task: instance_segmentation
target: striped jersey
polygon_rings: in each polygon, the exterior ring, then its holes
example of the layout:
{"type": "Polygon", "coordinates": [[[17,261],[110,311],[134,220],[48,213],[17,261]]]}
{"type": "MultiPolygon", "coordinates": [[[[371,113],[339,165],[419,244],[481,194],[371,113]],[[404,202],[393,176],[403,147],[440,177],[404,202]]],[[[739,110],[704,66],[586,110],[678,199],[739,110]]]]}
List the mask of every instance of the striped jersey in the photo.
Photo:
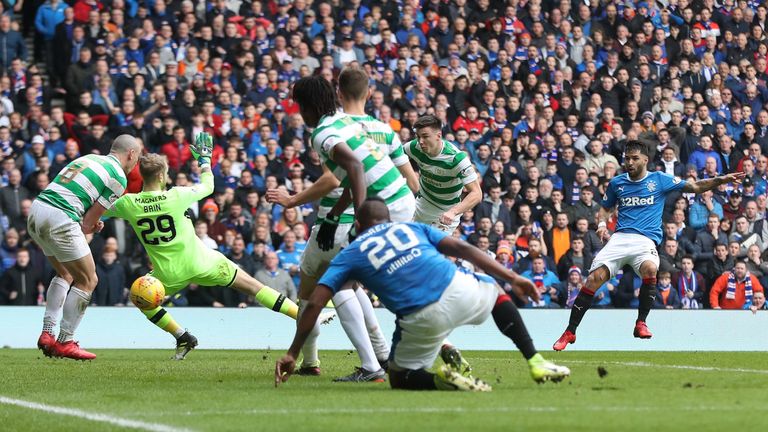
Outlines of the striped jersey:
{"type": "Polygon", "coordinates": [[[115,156],[87,155],[70,162],[38,196],[37,199],[63,211],[74,221],[79,222],[87,210],[97,202],[107,209],[111,208],[116,200],[124,193],[127,185],[127,178],[119,162],[115,156]]]}
{"type": "MultiPolygon", "coordinates": [[[[363,166],[368,196],[378,196],[390,204],[411,193],[405,181],[390,156],[394,157],[400,164],[407,163],[403,153],[401,144],[394,134],[388,135],[387,131],[383,128],[384,124],[378,125],[368,116],[358,116],[364,123],[342,112],[338,112],[332,116],[323,117],[311,136],[311,144],[320,156],[322,161],[341,183],[340,187],[321,200],[318,215],[322,219],[336,203],[341,195],[343,188],[349,185],[346,171],[331,160],[330,154],[334,147],[341,143],[346,143],[363,166]],[[368,134],[367,129],[372,129],[373,135],[368,134]]],[[[340,223],[351,223],[355,220],[351,205],[340,218],[340,223]]]]}
{"type": "Polygon", "coordinates": [[[408,156],[416,162],[419,167],[420,196],[439,208],[447,210],[460,202],[462,193],[465,185],[477,180],[477,173],[472,165],[466,152],[460,150],[452,143],[446,140],[442,140],[443,148],[437,156],[433,157],[425,153],[420,147],[417,140],[412,140],[405,145],[404,149],[408,156]]]}

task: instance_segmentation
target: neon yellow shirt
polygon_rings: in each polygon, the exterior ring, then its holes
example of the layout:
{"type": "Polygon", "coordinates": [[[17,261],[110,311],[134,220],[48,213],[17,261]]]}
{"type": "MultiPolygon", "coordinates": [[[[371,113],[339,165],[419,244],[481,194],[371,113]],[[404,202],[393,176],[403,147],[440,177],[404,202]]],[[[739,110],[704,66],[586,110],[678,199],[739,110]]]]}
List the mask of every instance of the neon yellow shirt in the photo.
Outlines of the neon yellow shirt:
{"type": "Polygon", "coordinates": [[[213,175],[209,170],[201,174],[201,183],[191,187],[175,187],[165,191],[145,191],[134,194],[127,194],[118,199],[112,208],[104,214],[108,217],[118,217],[127,220],[144,246],[154,267],[153,274],[162,281],[176,281],[188,279],[210,264],[212,250],[206,247],[196,235],[192,221],[186,215],[187,209],[194,203],[210,195],[213,191],[213,175]]]}

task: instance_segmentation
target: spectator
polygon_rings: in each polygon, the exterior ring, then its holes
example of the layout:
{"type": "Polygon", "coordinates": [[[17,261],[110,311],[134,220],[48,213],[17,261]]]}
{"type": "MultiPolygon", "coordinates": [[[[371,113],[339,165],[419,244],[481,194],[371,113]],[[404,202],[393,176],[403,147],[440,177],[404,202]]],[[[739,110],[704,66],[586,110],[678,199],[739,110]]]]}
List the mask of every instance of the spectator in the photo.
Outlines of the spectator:
{"type": "Polygon", "coordinates": [[[746,262],[738,261],[731,270],[724,273],[716,280],[711,289],[710,294],[710,304],[713,309],[741,309],[750,307],[754,292],[763,292],[763,287],[754,275],[751,275],[747,270],[746,262]]]}
{"type": "Polygon", "coordinates": [[[215,240],[208,236],[208,225],[205,220],[200,220],[195,223],[195,232],[197,236],[203,243],[207,247],[215,250],[219,248],[215,240]]]}
{"type": "Polygon", "coordinates": [[[667,309],[680,309],[682,305],[680,298],[676,289],[672,286],[670,273],[666,271],[659,271],[658,276],[657,289],[658,293],[654,302],[654,308],[667,309]]]}
{"type": "Polygon", "coordinates": [[[584,274],[588,274],[592,266],[593,257],[584,251],[584,242],[582,237],[574,237],[570,243],[570,248],[561,258],[557,265],[557,274],[560,280],[563,281],[567,279],[569,271],[575,267],[579,269],[584,274]]]}
{"type": "Polygon", "coordinates": [[[0,15],[0,64],[3,69],[7,69],[11,64],[12,60],[16,59],[27,60],[27,48],[22,36],[19,32],[11,29],[11,17],[7,15],[0,15]]]}
{"type": "Polygon", "coordinates": [[[567,308],[571,308],[575,299],[585,282],[582,272],[578,267],[571,267],[568,271],[566,280],[557,284],[557,299],[560,306],[567,308]]]}
{"type": "Polygon", "coordinates": [[[44,297],[45,289],[43,283],[43,276],[40,271],[31,264],[30,259],[30,253],[25,249],[18,249],[15,264],[9,268],[5,270],[0,278],[0,304],[31,306],[39,306],[44,304],[44,297]]]}
{"type": "Polygon", "coordinates": [[[301,251],[297,249],[296,244],[297,239],[295,233],[292,231],[287,231],[283,237],[283,242],[279,249],[276,252],[279,259],[279,266],[288,273],[292,278],[295,286],[299,286],[299,279],[300,273],[299,268],[301,251]]]}
{"type": "Polygon", "coordinates": [[[22,180],[22,175],[19,169],[12,169],[8,177],[8,185],[0,189],[0,211],[10,220],[17,218],[21,215],[21,202],[26,199],[30,198],[29,191],[21,184],[22,180]]]}
{"type": "Polygon", "coordinates": [[[279,259],[275,252],[269,251],[265,253],[264,264],[264,268],[260,270],[255,274],[255,278],[264,284],[276,290],[290,299],[295,301],[297,297],[297,291],[292,278],[287,272],[278,266],[279,259]]]}
{"type": "Polygon", "coordinates": [[[96,271],[98,278],[97,286],[94,292],[93,300],[94,304],[101,306],[120,306],[124,305],[127,292],[124,267],[118,260],[117,250],[112,247],[105,247],[101,254],[96,266],[96,271]]]}
{"type": "Polygon", "coordinates": [[[673,286],[681,302],[681,307],[685,309],[696,309],[703,308],[705,295],[707,286],[703,275],[694,270],[694,260],[692,256],[687,255],[682,258],[681,265],[683,269],[672,276],[672,280],[673,286]]]}
{"type": "Polygon", "coordinates": [[[768,303],[767,305],[764,292],[755,292],[753,294],[752,305],[748,307],[754,313],[760,310],[768,310],[768,303]]]}
{"type": "Polygon", "coordinates": [[[558,307],[557,302],[557,286],[559,282],[555,273],[546,269],[545,264],[544,256],[538,256],[532,260],[531,269],[521,273],[521,276],[531,280],[536,286],[541,297],[541,301],[535,302],[529,298],[526,307],[541,308],[558,307]]]}

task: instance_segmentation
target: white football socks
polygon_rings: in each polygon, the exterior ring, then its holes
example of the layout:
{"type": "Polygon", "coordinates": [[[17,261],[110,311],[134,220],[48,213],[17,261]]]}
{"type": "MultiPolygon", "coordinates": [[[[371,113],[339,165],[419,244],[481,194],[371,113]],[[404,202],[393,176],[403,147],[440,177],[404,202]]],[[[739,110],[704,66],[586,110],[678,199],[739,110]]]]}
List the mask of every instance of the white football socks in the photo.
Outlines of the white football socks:
{"type": "Polygon", "coordinates": [[[390,347],[381,329],[369,296],[361,286],[354,290],[361,306],[363,312],[365,323],[373,349],[377,358],[380,362],[389,359],[390,347]]]}
{"type": "Polygon", "coordinates": [[[63,306],[69,289],[69,285],[66,280],[56,275],[51,281],[47,290],[46,297],[46,305],[43,322],[43,331],[54,334],[54,330],[58,323],[61,319],[63,311],[63,306]]]}
{"type": "MultiPolygon", "coordinates": [[[[308,335],[302,348],[303,359],[301,365],[303,367],[319,367],[320,365],[317,343],[319,335],[319,324],[315,322],[315,325],[309,335],[308,335]]],[[[298,306],[298,312],[296,322],[298,323],[302,316],[307,306],[307,301],[300,300],[298,306]]]]}
{"type": "Polygon", "coordinates": [[[60,343],[71,341],[75,332],[81,321],[87,307],[91,299],[91,293],[86,292],[72,285],[64,302],[60,333],[58,339],[60,343]]]}
{"type": "Polygon", "coordinates": [[[378,371],[381,367],[377,359],[371,343],[365,323],[363,311],[355,293],[353,289],[342,289],[333,296],[333,301],[343,327],[346,333],[357,350],[362,364],[362,368],[368,371],[378,371]]]}

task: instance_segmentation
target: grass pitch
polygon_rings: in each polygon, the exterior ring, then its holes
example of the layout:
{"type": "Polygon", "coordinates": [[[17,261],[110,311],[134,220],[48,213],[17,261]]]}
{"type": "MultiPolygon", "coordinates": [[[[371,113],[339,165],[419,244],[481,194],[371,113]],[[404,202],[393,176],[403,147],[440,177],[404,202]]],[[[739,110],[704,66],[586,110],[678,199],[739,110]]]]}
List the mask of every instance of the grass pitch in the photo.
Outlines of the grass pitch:
{"type": "Polygon", "coordinates": [[[168,360],[172,351],[148,350],[96,350],[98,360],[86,363],[43,358],[36,350],[0,350],[0,431],[83,431],[128,430],[129,428],[112,423],[9,404],[8,400],[19,400],[102,415],[98,418],[145,422],[134,427],[142,430],[247,431],[446,431],[527,430],[550,431],[682,431],[763,430],[768,424],[764,409],[768,374],[765,353],[546,352],[546,357],[571,368],[573,377],[563,383],[538,385],[529,378],[527,366],[517,352],[464,352],[478,375],[494,386],[492,394],[392,391],[387,384],[333,384],[330,378],[350,372],[357,361],[355,353],[322,351],[323,377],[293,377],[277,390],[273,386],[274,363],[282,351],[193,351],[183,363],[168,360]]]}

